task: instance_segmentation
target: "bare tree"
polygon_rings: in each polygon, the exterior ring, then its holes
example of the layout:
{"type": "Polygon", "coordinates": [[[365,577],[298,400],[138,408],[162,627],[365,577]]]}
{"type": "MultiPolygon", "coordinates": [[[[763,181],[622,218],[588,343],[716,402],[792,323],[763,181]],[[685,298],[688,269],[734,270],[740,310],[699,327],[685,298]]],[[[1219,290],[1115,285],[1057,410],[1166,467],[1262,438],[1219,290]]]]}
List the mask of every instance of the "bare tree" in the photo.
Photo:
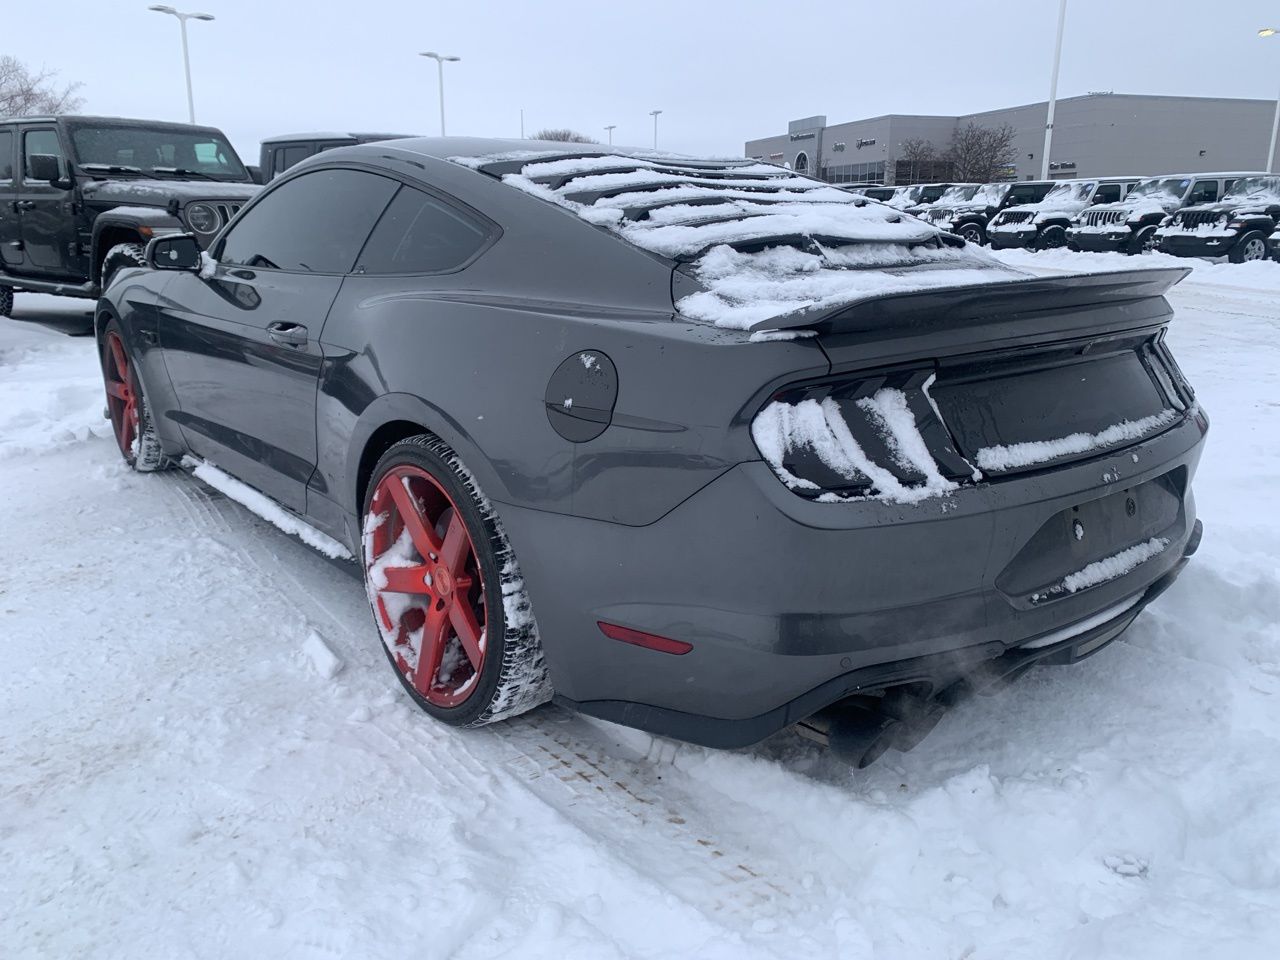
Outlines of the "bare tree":
{"type": "Polygon", "coordinates": [[[598,141],[567,128],[545,128],[533,134],[531,139],[579,143],[594,143],[598,141]]]}
{"type": "Polygon", "coordinates": [[[907,164],[908,169],[906,182],[913,183],[920,181],[920,169],[923,164],[936,160],[937,154],[936,148],[932,141],[922,138],[908,138],[900,143],[898,162],[907,164]]]}
{"type": "Polygon", "coordinates": [[[77,83],[60,87],[55,84],[56,72],[43,69],[35,74],[20,61],[10,55],[0,55],[0,118],[28,115],[55,115],[74,111],[82,105],[83,100],[74,94],[82,85],[77,83]]]}
{"type": "Polygon", "coordinates": [[[1016,163],[1017,155],[1014,143],[1016,131],[1010,124],[992,127],[970,122],[957,131],[945,157],[952,164],[954,178],[959,182],[984,183],[1007,177],[1007,168],[1016,163]]]}

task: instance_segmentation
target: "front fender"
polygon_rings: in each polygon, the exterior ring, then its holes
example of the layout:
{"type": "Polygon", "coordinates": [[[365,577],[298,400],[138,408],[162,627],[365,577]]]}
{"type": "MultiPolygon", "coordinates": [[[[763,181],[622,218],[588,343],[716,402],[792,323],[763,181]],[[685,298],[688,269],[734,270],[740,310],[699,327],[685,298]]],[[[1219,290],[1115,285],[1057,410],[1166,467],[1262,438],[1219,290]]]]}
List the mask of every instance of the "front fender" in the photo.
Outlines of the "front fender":
{"type": "Polygon", "coordinates": [[[143,244],[158,234],[185,230],[182,222],[164,208],[131,207],[121,207],[101,213],[94,221],[92,237],[92,263],[99,264],[110,248],[118,242],[128,242],[115,239],[124,233],[134,233],[143,244]]]}

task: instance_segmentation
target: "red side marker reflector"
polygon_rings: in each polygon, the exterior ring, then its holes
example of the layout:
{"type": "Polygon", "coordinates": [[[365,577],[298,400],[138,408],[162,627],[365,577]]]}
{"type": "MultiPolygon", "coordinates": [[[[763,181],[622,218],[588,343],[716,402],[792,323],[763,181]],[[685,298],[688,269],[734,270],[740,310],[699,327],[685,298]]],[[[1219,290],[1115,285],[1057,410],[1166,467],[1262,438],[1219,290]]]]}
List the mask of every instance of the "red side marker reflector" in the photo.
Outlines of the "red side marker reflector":
{"type": "Polygon", "coordinates": [[[598,626],[605,635],[611,639],[644,647],[668,654],[682,655],[692,651],[692,644],[604,622],[598,620],[598,626]]]}

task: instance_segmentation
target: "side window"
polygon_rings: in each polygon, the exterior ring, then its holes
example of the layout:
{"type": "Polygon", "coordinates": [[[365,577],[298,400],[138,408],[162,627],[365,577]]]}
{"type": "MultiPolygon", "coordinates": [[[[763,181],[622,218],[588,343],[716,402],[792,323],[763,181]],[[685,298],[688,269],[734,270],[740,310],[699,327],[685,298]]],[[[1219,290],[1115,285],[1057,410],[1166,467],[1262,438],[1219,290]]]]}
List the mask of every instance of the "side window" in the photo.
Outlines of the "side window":
{"type": "Polygon", "coordinates": [[[1037,200],[1035,187],[1029,187],[1013,186],[1008,192],[1002,206],[1011,206],[1029,203],[1037,200]]]}
{"type": "Polygon", "coordinates": [[[354,272],[369,274],[413,274],[438,273],[456,269],[467,262],[487,241],[489,233],[485,226],[462,212],[416,189],[403,186],[382,216],[358,258],[354,272]]]}
{"type": "Polygon", "coordinates": [[[1223,181],[1223,195],[1230,193],[1232,187],[1236,181],[1233,179],[1229,178],[1223,181]]]}
{"type": "Polygon", "coordinates": [[[323,273],[347,273],[399,184],[387,178],[360,171],[341,169],[309,172],[274,188],[253,205],[227,236],[217,257],[225,263],[261,268],[323,273]]]}
{"type": "Polygon", "coordinates": [[[13,158],[14,136],[12,129],[0,129],[0,182],[7,182],[13,180],[13,158]]]}
{"type": "Polygon", "coordinates": [[[1118,202],[1121,198],[1121,185],[1117,183],[1099,185],[1094,195],[1093,202],[1098,204],[1118,202]]]}
{"type": "Polygon", "coordinates": [[[1189,205],[1208,203],[1216,201],[1218,197],[1218,182],[1214,180],[1201,180],[1194,183],[1187,201],[1189,205]]]}
{"type": "Polygon", "coordinates": [[[60,171],[65,177],[66,169],[66,164],[56,130],[52,129],[41,129],[26,131],[23,136],[24,148],[24,159],[23,166],[24,178],[29,171],[30,165],[30,157],[38,155],[49,155],[58,157],[60,171]]]}
{"type": "Polygon", "coordinates": [[[310,144],[304,144],[277,148],[273,151],[273,175],[278,175],[310,156],[315,152],[310,144]]]}

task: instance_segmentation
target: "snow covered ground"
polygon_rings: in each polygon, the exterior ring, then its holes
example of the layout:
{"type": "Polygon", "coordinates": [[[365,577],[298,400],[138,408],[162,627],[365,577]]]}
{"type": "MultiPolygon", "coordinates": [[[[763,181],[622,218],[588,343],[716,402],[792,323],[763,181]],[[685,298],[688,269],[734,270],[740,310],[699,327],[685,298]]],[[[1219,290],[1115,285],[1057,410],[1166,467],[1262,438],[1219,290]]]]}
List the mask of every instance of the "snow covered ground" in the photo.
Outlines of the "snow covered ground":
{"type": "MultiPolygon", "coordinates": [[[[1203,265],[1171,297],[1179,312],[1169,338],[1213,422],[1197,485],[1205,544],[1182,578],[1120,641],[1077,667],[1037,668],[1006,694],[962,705],[919,747],[856,773],[788,734],[750,751],[719,752],[663,742],[546,707],[507,724],[469,732],[439,727],[409,705],[381,653],[360,585],[341,568],[184,472],[137,477],[124,469],[104,424],[92,341],[66,335],[85,323],[81,304],[20,295],[17,320],[0,320],[0,823],[0,956],[19,958],[675,958],[885,958],[889,960],[1273,958],[1280,954],[1280,626],[1280,263],[1203,265]]],[[[1134,266],[1127,257],[1003,254],[1019,266],[1048,270],[1134,266]]]]}

